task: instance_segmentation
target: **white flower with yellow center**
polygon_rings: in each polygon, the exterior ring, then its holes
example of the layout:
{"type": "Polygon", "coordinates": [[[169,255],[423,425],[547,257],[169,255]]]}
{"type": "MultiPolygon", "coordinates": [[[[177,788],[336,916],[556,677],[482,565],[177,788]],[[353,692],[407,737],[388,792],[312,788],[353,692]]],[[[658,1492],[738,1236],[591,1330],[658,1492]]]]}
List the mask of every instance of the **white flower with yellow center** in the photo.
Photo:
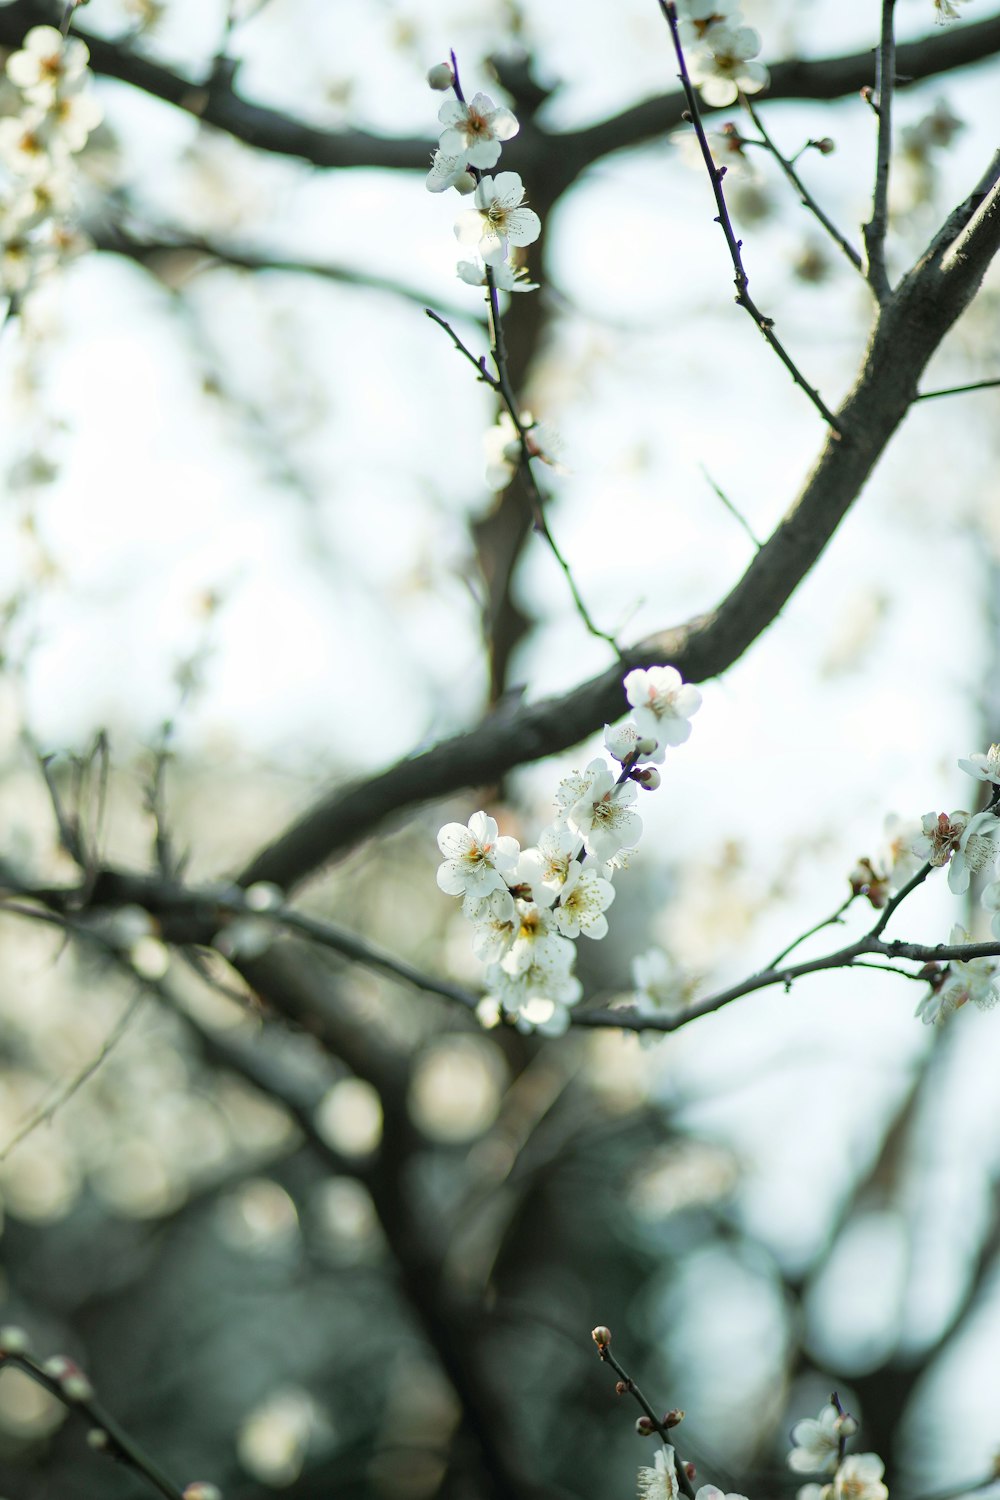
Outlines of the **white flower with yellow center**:
{"type": "Polygon", "coordinates": [[[447,894],[465,897],[473,910],[476,902],[493,891],[506,889],[504,872],[513,872],[520,854],[518,841],[508,836],[500,836],[496,820],[479,810],[470,819],[467,827],[456,822],[445,825],[438,834],[438,846],[445,859],[436,872],[438,887],[447,894]]]}
{"type": "Polygon", "coordinates": [[[875,1453],[849,1455],[841,1463],[834,1480],[833,1487],[834,1500],[887,1500],[889,1490],[883,1481],[884,1463],[875,1453]]]}
{"type": "Polygon", "coordinates": [[[723,107],[736,102],[741,92],[747,94],[759,92],[770,80],[765,65],[751,61],[760,50],[761,38],[753,27],[733,25],[727,22],[711,26],[705,36],[706,49],[692,56],[690,67],[691,81],[699,88],[706,103],[714,107],[723,107]]]}
{"type": "Polygon", "coordinates": [[[490,97],[478,92],[468,103],[451,100],[444,103],[439,111],[438,119],[445,127],[440,136],[440,150],[449,156],[464,156],[465,161],[479,169],[489,168],[495,165],[501,155],[501,143],[516,135],[519,127],[515,116],[505,107],[496,105],[490,97]]]}
{"type": "Polygon", "coordinates": [[[559,905],[553,910],[553,920],[559,932],[571,940],[582,934],[592,939],[602,939],[608,932],[608,922],[603,914],[613,901],[616,893],[611,882],[601,877],[596,870],[575,863],[570,871],[561,892],[559,905]]]}
{"type": "Polygon", "coordinates": [[[522,206],[525,188],[517,173],[503,172],[495,176],[483,176],[476,189],[474,200],[477,209],[461,215],[455,226],[455,233],[461,243],[475,248],[483,261],[493,265],[507,260],[510,245],[521,246],[533,243],[541,233],[541,221],[534,211],[522,206]]]}

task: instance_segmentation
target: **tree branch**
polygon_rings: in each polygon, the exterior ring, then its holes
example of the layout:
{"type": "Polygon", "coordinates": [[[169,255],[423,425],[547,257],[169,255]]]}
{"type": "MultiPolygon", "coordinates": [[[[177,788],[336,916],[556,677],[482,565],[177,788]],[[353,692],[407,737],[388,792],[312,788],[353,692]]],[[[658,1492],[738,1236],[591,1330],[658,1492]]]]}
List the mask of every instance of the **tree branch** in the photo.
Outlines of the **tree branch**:
{"type": "Polygon", "coordinates": [[[734,587],[712,612],[653,635],[624,651],[621,662],[562,696],[490,714],[475,728],[370,777],[338,787],[323,797],[249,862],[239,877],[241,885],[271,880],[287,892],[332,857],[359,842],[406,808],[465,788],[492,784],[513,767],[568,748],[627,710],[621,680],[630,668],[672,662],[688,681],[701,682],[729,668],[773,621],[826,547],[915,399],[918,382],[928,360],[971,299],[1000,244],[999,152],[975,190],[949,217],[930,246],[878,312],[855,383],[836,415],[845,437],[828,436],[795,502],[734,587]]]}

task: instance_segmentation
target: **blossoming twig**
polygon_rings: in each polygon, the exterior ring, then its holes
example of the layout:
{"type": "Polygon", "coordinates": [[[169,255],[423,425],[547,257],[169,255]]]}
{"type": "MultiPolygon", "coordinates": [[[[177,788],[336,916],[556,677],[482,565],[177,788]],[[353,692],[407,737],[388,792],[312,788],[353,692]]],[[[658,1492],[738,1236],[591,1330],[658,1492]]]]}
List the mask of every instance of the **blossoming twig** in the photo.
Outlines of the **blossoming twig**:
{"type": "Polygon", "coordinates": [[[722,174],[715,164],[700,116],[700,109],[688,70],[679,34],[676,10],[673,0],[656,0],[669,28],[678,64],[680,80],[688,103],[688,110],[711,181],[718,211],[717,220],[724,233],[735,273],[736,302],[748,312],[795,382],[806,394],[826,422],[838,436],[843,436],[842,428],[815,388],[811,387],[774,332],[774,320],[761,312],[748,293],[749,279],[742,262],[741,243],[735,235],[722,187],[722,174]]]}
{"type": "Polygon", "coordinates": [[[501,142],[517,132],[517,122],[508,110],[494,108],[485,95],[476,95],[469,105],[464,95],[454,50],[442,79],[455,95],[455,104],[444,106],[440,117],[446,126],[428,183],[436,192],[442,184],[456,186],[463,175],[474,180],[477,212],[464,215],[455,230],[463,242],[476,244],[481,260],[489,314],[491,352],[497,376],[488,375],[484,360],[476,359],[442,318],[427,308],[428,315],[449,334],[458,349],[477,368],[478,376],[498,394],[512,421],[520,449],[518,469],[524,481],[534,529],[543,538],[566,579],[576,609],[589,634],[606,642],[620,658],[621,652],[615,636],[598,628],[585,604],[569,564],[556,543],[545,514],[546,498],[537,480],[533,463],[537,456],[529,437],[530,423],[526,422],[510,377],[508,356],[498,290],[531,290],[531,286],[519,283],[518,272],[506,262],[508,244],[531,244],[540,233],[540,222],[534,212],[521,206],[523,189],[516,173],[491,174],[500,154],[501,142]]]}
{"type": "Polygon", "coordinates": [[[871,101],[878,118],[878,132],[875,181],[871,218],[862,226],[867,258],[867,278],[879,303],[884,303],[891,291],[885,260],[885,245],[888,217],[888,191],[892,136],[892,103],[895,81],[894,0],[882,0],[881,38],[876,61],[876,97],[871,101]]]}
{"type": "MultiPolygon", "coordinates": [[[[192,1495],[195,1485],[184,1490],[172,1482],[124,1431],[97,1400],[86,1376],[69,1360],[60,1355],[41,1363],[27,1350],[25,1338],[23,1347],[16,1347],[23,1338],[19,1329],[0,1329],[0,1369],[5,1363],[19,1368],[69,1408],[80,1412],[89,1423],[94,1447],[121,1462],[143,1477],[157,1492],[171,1500],[183,1500],[192,1495]]],[[[209,1494],[209,1486],[201,1486],[202,1493],[209,1494]]]]}
{"type": "Polygon", "coordinates": [[[788,180],[799,195],[801,202],[813,215],[839,247],[856,270],[864,274],[863,259],[857,250],[836,227],[805,185],[796,170],[792,160],[784,156],[766,130],[759,115],[749,98],[745,94],[740,97],[743,104],[760,135],[764,146],[775,160],[788,180]]]}
{"type": "MultiPolygon", "coordinates": [[[[593,1330],[593,1336],[600,1359],[611,1367],[619,1378],[618,1389],[619,1394],[630,1394],[638,1403],[651,1427],[660,1436],[664,1443],[672,1445],[670,1430],[656,1414],[639,1387],[610,1351],[610,1333],[604,1327],[593,1330]]],[[[688,1500],[694,1500],[694,1489],[688,1476],[685,1464],[675,1449],[676,1473],[679,1487],[688,1500]]]]}

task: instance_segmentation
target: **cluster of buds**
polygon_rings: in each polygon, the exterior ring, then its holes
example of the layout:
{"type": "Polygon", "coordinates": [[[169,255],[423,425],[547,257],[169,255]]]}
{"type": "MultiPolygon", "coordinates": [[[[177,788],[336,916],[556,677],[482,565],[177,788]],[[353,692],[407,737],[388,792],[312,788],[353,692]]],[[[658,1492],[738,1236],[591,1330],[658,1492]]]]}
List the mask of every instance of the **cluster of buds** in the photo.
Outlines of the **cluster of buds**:
{"type": "Polygon", "coordinates": [[[80,39],[66,37],[54,26],[42,25],[27,31],[22,48],[7,57],[6,77],[19,93],[19,110],[0,120],[0,165],[6,170],[7,180],[0,189],[0,294],[21,300],[43,276],[88,245],[76,227],[74,159],[102,118],[102,109],[91,91],[88,48],[80,39]]]}
{"type": "Polygon", "coordinates": [[[700,694],[670,665],[630,671],[623,685],[634,714],[622,724],[605,729],[605,747],[618,766],[617,772],[601,757],[560,781],[555,797],[556,817],[540,834],[536,845],[522,850],[515,838],[500,835],[496,820],[479,810],[466,825],[450,823],[441,828],[437,841],[444,860],[437,872],[438,885],[445,893],[462,898],[464,915],[474,924],[473,951],[486,966],[487,995],[478,1011],[486,1026],[509,1017],[522,1030],[558,1036],[570,1025],[570,1009],[582,996],[582,987],[574,972],[577,938],[602,939],[609,929],[605,913],[615,898],[614,875],[629,864],[643,828],[634,806],[639,789],[656,790],[667,746],[681,745],[690,735],[690,718],[700,705],[700,694]]]}

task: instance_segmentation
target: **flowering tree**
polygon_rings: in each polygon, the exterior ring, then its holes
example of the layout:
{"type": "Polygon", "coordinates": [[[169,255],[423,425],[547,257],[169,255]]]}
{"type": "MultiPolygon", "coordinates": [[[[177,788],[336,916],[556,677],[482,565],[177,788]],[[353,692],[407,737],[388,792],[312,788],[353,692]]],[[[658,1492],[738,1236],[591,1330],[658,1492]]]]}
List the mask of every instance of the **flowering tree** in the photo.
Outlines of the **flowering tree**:
{"type": "MultiPolygon", "coordinates": [[[[899,42],[894,0],[852,54],[773,4],[745,18],[730,0],[650,0],[631,60],[653,57],[657,91],[639,102],[565,103],[546,73],[543,19],[504,5],[491,55],[456,17],[447,57],[418,69],[412,55],[438,22],[394,12],[409,75],[443,97],[414,136],[352,125],[353,81],[320,69],[307,99],[306,25],[347,27],[318,5],[220,4],[206,48],[168,3],[1,5],[4,379],[28,416],[4,452],[14,505],[4,586],[6,832],[0,839],[6,1074],[0,1187],[10,1209],[8,1311],[0,1336],[3,1488],[210,1499],[264,1484],[302,1497],[338,1488],[528,1497],[637,1487],[644,1500],[795,1493],[803,1500],[865,1500],[987,1487],[997,1432],[921,1446],[960,1342],[982,1332],[1000,1221],[983,1185],[996,1156],[978,1140],[972,1187],[946,1204],[973,1251],[929,1254],[944,1189],[920,1153],[975,1092],[962,1081],[994,1058],[993,1007],[1000,956],[1000,752],[993,690],[964,722],[930,671],[931,632],[905,660],[966,788],[967,808],[938,812],[948,764],[913,754],[925,797],[878,833],[900,790],[872,785],[856,828],[846,765],[811,745],[808,793],[766,791],[763,718],[806,728],[824,695],[772,680],[761,717],[715,708],[761,636],[787,637],[794,600],[914,407],[996,401],[995,342],[991,266],[1000,243],[1000,155],[944,173],[964,120],[920,86],[959,80],[979,150],[978,87],[994,102],[1000,17],[967,18],[954,3],[901,7],[914,37],[899,42]],[[175,404],[150,383],[141,339],[102,356],[103,331],[135,287],[163,298],[198,350],[233,341],[200,388],[218,426],[310,504],[309,552],[357,542],[365,568],[385,562],[383,609],[395,626],[387,666],[357,632],[333,790],[266,785],[232,762],[200,793],[197,774],[235,658],[222,647],[240,528],[212,519],[198,630],[177,655],[156,731],[131,766],[102,729],[73,753],[53,744],[45,693],[73,694],[48,666],[60,588],[93,606],[58,524],[60,494],[85,514],[88,437],[79,386],[122,379],[116,420],[133,507],[194,440],[194,415],[129,453],[128,430],[175,404]],[[633,152],[654,205],[668,172],[684,228],[649,220],[648,260],[682,305],[720,287],[673,264],[707,224],[730,265],[737,306],[712,355],[712,521],[679,510],[655,524],[628,500],[623,449],[600,475],[599,528],[572,524],[587,487],[550,417],[586,313],[565,287],[614,219],[600,209],[600,180],[633,152]],[[367,491],[324,530],[308,475],[381,449],[408,456],[396,376],[433,431],[426,486],[469,485],[465,436],[476,426],[492,503],[459,514],[475,548],[464,602],[434,563],[421,596],[454,605],[455,626],[434,617],[410,665],[429,659],[429,726],[416,750],[393,753],[413,686],[392,543],[409,523],[367,491]],[[385,299],[422,341],[415,359],[365,358],[364,337],[335,332],[299,327],[282,400],[253,340],[256,303],[282,274],[385,299]],[[753,1214],[754,1126],[797,1150],[795,1177],[832,1183],[805,1236],[781,1225],[778,1192],[753,1214]],[[709,601],[704,570],[688,614],[646,616],[631,574],[730,549],[736,532],[753,550],[709,601]],[[331,348],[340,377],[373,407],[329,454],[317,452],[297,364],[331,348]],[[285,183],[255,220],[238,185],[287,157],[339,182],[374,171],[381,186],[318,216],[285,183]],[[793,497],[748,518],[713,472],[747,444],[771,485],[803,457],[793,497]],[[381,192],[392,204],[387,271],[307,255],[318,217],[333,244],[346,220],[374,239],[381,192]],[[784,1090],[780,1050],[789,1039],[830,1056],[845,1031],[860,1042],[849,1072],[784,1090]],[[765,824],[738,901],[732,841],[713,875],[699,848],[731,832],[756,803],[765,824]],[[749,289],[756,240],[796,223],[794,273],[749,289]],[[423,296],[408,276],[436,222],[458,289],[423,296]],[[179,116],[192,124],[177,201],[156,177],[179,116]],[[452,695],[470,622],[487,656],[481,694],[452,695]],[[819,282],[839,310],[814,338],[790,303],[819,282]],[[753,322],[751,387],[727,389],[725,361],[753,322]],[[808,139],[788,153],[779,109],[798,99],[808,139]],[[710,755],[717,795],[682,778],[710,755]],[[822,784],[839,806],[824,860],[822,784]],[[959,373],[939,385],[925,371],[951,350],[959,373]],[[733,1114],[712,1130],[713,1094],[730,1094],[733,1114]],[[775,371],[793,419],[764,388],[775,371]],[[862,1044],[884,1047],[877,1081],[862,1044]],[[821,177],[847,154],[847,181],[821,177]],[[174,61],[181,34],[200,57],[174,61]],[[742,1106],[748,1074],[765,1092],[742,1106]]],[[[878,562],[913,586],[920,618],[952,623],[978,583],[995,596],[995,534],[979,497],[961,512],[969,555],[878,562]]],[[[641,351],[613,316],[622,400],[601,394],[586,421],[641,435],[681,393],[653,394],[641,351]]],[[[931,494],[979,488],[946,449],[955,419],[941,416],[931,494]]],[[[200,517],[216,511],[206,447],[185,473],[200,517]]],[[[866,783],[883,771],[867,721],[849,736],[866,783]]],[[[573,16],[605,37],[597,99],[626,22],[573,16]]],[[[279,675],[253,660],[252,696],[297,669],[277,651],[279,675]]],[[[926,454],[914,438],[905,477],[919,504],[926,454]]],[[[914,739],[889,718],[896,768],[914,739]]],[[[332,571],[350,604],[351,555],[332,571]]]]}

